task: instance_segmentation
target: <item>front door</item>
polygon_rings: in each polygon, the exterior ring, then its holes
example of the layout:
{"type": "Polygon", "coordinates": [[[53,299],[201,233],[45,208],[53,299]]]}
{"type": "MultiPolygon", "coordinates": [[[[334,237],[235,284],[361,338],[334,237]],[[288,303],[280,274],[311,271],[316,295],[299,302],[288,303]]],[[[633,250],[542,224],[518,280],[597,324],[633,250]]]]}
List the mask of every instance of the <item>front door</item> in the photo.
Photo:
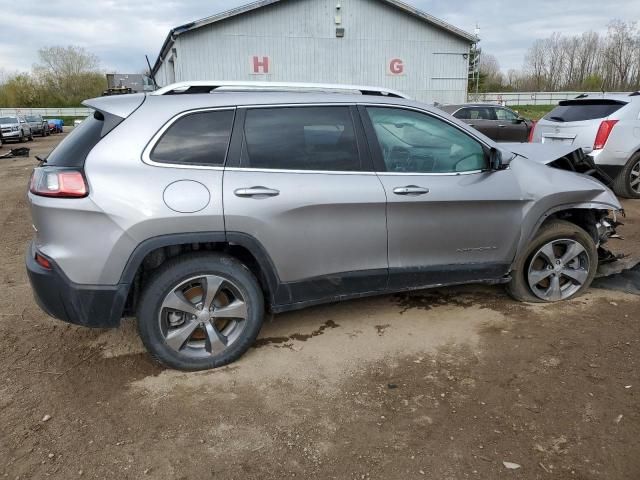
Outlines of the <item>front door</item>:
{"type": "Polygon", "coordinates": [[[529,128],[527,123],[523,120],[513,111],[503,108],[496,108],[495,112],[498,124],[498,141],[503,142],[526,142],[528,139],[529,128]]]}
{"type": "Polygon", "coordinates": [[[349,294],[383,290],[387,281],[387,265],[386,199],[383,187],[375,174],[363,140],[356,107],[343,106],[304,106],[237,109],[240,128],[234,126],[233,145],[242,137],[237,158],[230,158],[224,174],[224,204],[226,231],[231,241],[235,231],[250,235],[263,246],[275,267],[281,284],[275,298],[275,304],[287,304],[319,300],[349,294]]]}
{"type": "Polygon", "coordinates": [[[520,234],[521,212],[521,195],[518,183],[509,169],[494,171],[488,170],[486,148],[479,140],[440,117],[420,111],[391,107],[370,107],[360,108],[373,152],[376,169],[385,189],[388,200],[387,215],[390,288],[394,289],[493,279],[506,275],[514,255],[520,234]]]}

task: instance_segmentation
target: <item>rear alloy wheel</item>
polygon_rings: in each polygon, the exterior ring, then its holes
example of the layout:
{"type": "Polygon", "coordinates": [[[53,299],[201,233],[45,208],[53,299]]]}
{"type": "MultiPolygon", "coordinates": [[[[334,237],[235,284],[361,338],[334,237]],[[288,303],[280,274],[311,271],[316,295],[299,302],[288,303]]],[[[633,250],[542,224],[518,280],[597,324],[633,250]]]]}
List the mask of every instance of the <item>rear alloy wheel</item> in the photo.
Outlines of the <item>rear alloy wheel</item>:
{"type": "Polygon", "coordinates": [[[170,367],[185,370],[197,370],[216,367],[227,364],[237,359],[252,345],[260,330],[264,312],[262,293],[254,276],[246,267],[232,257],[215,254],[192,254],[179,257],[164,264],[149,283],[140,301],[138,312],[138,323],[140,335],[145,345],[157,360],[170,367]]]}
{"type": "Polygon", "coordinates": [[[554,302],[568,299],[578,295],[588,288],[596,273],[598,261],[596,244],[590,235],[577,225],[563,220],[553,220],[542,227],[534,239],[514,267],[511,280],[507,287],[508,292],[516,299],[527,302],[554,302]]]}
{"type": "Polygon", "coordinates": [[[637,153],[631,157],[613,183],[613,189],[618,196],[628,198],[640,199],[640,153],[637,153]]]}

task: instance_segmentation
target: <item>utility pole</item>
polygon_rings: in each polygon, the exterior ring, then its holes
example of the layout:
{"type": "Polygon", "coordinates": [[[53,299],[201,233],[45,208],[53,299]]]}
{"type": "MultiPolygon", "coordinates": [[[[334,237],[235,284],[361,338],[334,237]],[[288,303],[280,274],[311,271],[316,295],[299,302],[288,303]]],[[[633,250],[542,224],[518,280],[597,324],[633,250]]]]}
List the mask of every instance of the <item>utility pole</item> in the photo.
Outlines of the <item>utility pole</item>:
{"type": "Polygon", "coordinates": [[[474,31],[476,40],[474,47],[475,52],[474,56],[475,70],[476,75],[475,96],[476,96],[475,101],[478,101],[479,89],[479,79],[480,57],[480,50],[478,46],[480,39],[479,37],[480,31],[479,25],[476,22],[476,26],[474,31]]]}

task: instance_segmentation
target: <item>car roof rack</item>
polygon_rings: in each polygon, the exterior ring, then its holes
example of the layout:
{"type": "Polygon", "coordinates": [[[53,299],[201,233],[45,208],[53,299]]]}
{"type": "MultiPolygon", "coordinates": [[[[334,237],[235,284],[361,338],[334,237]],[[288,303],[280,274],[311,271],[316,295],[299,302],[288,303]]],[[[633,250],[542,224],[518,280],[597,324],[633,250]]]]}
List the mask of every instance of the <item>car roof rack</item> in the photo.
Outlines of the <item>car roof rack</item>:
{"type": "Polygon", "coordinates": [[[164,95],[187,94],[210,93],[226,91],[292,91],[301,92],[318,91],[348,93],[358,92],[363,95],[384,96],[409,99],[407,95],[398,91],[381,87],[316,83],[288,82],[246,81],[190,81],[174,83],[154,91],[150,95],[164,95]]]}
{"type": "Polygon", "coordinates": [[[583,93],[579,95],[574,98],[575,99],[587,98],[589,96],[585,93],[583,93]]]}
{"type": "Polygon", "coordinates": [[[640,96],[640,91],[634,91],[636,92],[632,92],[629,96],[640,96]]]}

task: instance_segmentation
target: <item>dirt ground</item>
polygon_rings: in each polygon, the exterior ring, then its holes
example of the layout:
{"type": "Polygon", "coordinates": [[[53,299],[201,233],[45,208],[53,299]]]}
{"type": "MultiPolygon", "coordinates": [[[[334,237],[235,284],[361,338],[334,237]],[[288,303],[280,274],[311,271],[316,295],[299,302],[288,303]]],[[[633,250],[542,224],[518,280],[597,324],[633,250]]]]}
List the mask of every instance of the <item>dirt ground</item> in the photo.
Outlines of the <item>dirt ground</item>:
{"type": "MultiPolygon", "coordinates": [[[[640,297],[595,288],[574,301],[544,307],[512,302],[500,287],[474,286],[358,300],[279,315],[266,325],[256,345],[237,363],[215,371],[184,373],[159,368],[144,352],[130,319],[117,330],[89,330],[50,319],[35,306],[23,266],[23,251],[32,234],[25,193],[34,159],[0,160],[0,245],[3,262],[0,278],[0,478],[223,479],[308,478],[329,479],[506,479],[640,479],[640,297]],[[518,464],[520,468],[508,469],[503,462],[518,464]]],[[[614,249],[640,256],[640,202],[626,201],[627,225],[619,230],[627,239],[613,244],[614,249]]],[[[46,153],[60,136],[29,143],[33,154],[46,153]]]]}

